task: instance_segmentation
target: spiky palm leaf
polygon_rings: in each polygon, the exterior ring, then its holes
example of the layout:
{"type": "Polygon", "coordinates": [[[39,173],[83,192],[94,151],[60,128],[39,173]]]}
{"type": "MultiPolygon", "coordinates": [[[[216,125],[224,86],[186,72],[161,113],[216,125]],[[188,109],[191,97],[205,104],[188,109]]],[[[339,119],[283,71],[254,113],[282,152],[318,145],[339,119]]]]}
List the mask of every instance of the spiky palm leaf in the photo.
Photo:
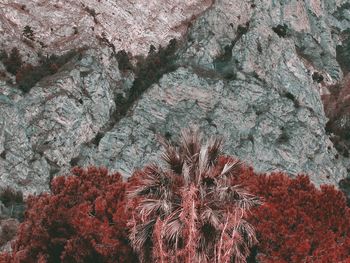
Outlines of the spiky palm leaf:
{"type": "Polygon", "coordinates": [[[135,187],[128,195],[132,198],[139,198],[138,205],[135,215],[140,219],[134,222],[134,227],[131,233],[130,238],[135,249],[145,258],[145,245],[153,235],[155,241],[153,252],[154,259],[166,262],[218,262],[244,262],[249,254],[249,250],[256,242],[254,229],[244,219],[248,211],[253,207],[260,204],[259,200],[239,186],[232,183],[232,178],[237,177],[242,170],[242,165],[239,161],[222,155],[222,139],[213,137],[203,144],[202,138],[197,129],[185,129],[181,131],[180,144],[175,146],[164,140],[160,141],[165,149],[162,158],[168,167],[162,168],[156,165],[151,165],[138,174],[139,180],[135,187]]]}

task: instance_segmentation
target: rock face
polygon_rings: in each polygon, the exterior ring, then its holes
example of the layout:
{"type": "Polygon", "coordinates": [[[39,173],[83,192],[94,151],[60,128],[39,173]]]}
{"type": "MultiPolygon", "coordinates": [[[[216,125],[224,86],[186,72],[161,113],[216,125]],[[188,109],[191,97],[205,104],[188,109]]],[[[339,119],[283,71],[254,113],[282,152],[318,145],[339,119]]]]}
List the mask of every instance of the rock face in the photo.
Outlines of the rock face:
{"type": "Polygon", "coordinates": [[[176,71],[163,77],[158,85],[154,85],[136,104],[130,116],[126,117],[117,124],[112,131],[106,133],[97,147],[84,150],[86,160],[80,165],[94,164],[103,165],[121,171],[125,174],[130,174],[135,167],[153,160],[159,154],[156,139],[158,133],[166,137],[177,136],[179,130],[192,124],[196,124],[208,134],[221,134],[226,136],[226,152],[237,156],[254,166],[258,171],[266,171],[283,170],[293,174],[304,172],[310,173],[313,181],[319,183],[336,183],[343,168],[334,158],[334,151],[329,140],[324,131],[325,117],[321,114],[317,114],[316,110],[320,108],[317,90],[307,96],[314,96],[309,105],[298,104],[281,91],[273,89],[265,82],[247,74],[241,75],[236,80],[228,81],[219,76],[208,78],[206,72],[194,73],[192,69],[181,67],[176,71]]]}
{"type": "MultiPolygon", "coordinates": [[[[344,60],[338,60],[342,45],[347,41],[345,31],[350,25],[348,0],[260,1],[217,0],[210,8],[193,22],[190,31],[183,37],[177,55],[175,71],[163,75],[159,82],[152,85],[134,102],[122,118],[114,116],[121,102],[119,94],[127,94],[132,87],[133,73],[120,71],[113,55],[113,48],[107,43],[101,44],[65,65],[58,73],[41,81],[27,94],[23,94],[3,81],[1,82],[0,127],[0,168],[1,184],[17,186],[27,193],[47,191],[50,177],[67,171],[71,166],[102,165],[130,176],[134,169],[154,160],[159,153],[158,134],[171,139],[177,136],[181,128],[196,124],[208,135],[220,134],[226,137],[226,152],[237,156],[262,172],[280,170],[288,172],[292,176],[302,172],[310,174],[312,181],[318,185],[324,183],[335,184],[346,175],[346,170],[333,145],[325,131],[326,119],[320,95],[328,93],[328,86],[341,80],[345,72],[344,60]]],[[[133,45],[143,45],[153,43],[135,37],[133,45]]],[[[157,31],[153,32],[159,44],[166,39],[157,31]]],[[[106,8],[111,2],[99,3],[98,8],[106,8]]],[[[184,1],[195,6],[200,1],[184,1]]],[[[155,2],[152,8],[162,8],[155,2]]],[[[68,40],[65,44],[68,50],[71,46],[68,40]]],[[[192,14],[198,14],[198,7],[192,14]]]]}
{"type": "Polygon", "coordinates": [[[111,69],[105,64],[99,61],[99,56],[92,50],[85,53],[81,60],[75,59],[69,63],[57,74],[40,82],[25,96],[14,95],[14,90],[2,83],[2,92],[0,108],[2,125],[1,126],[1,176],[2,182],[14,186],[18,186],[26,192],[40,192],[48,189],[48,184],[50,177],[69,168],[73,159],[77,155],[82,144],[90,142],[109,120],[115,108],[114,91],[118,91],[118,81],[120,77],[115,63],[111,69]]]}
{"type": "Polygon", "coordinates": [[[163,1],[151,0],[147,1],[139,0],[130,1],[126,0],[58,0],[54,1],[42,0],[2,0],[0,4],[0,18],[1,48],[9,48],[16,46],[32,60],[36,59],[35,54],[39,51],[45,54],[60,54],[80,46],[99,46],[104,43],[117,50],[126,49],[134,54],[139,53],[143,54],[148,52],[150,44],[158,46],[158,44],[165,45],[170,39],[181,37],[186,31],[190,22],[212,5],[212,0],[192,0],[188,1],[176,0],[163,1]]]}

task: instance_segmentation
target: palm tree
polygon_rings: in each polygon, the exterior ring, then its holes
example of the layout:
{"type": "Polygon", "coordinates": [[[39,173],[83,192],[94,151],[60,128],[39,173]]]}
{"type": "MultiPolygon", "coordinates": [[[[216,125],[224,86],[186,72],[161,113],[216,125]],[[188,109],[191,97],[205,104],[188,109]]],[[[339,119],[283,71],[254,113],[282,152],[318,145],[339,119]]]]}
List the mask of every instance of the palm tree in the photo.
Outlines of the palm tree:
{"type": "Polygon", "coordinates": [[[233,179],[241,173],[244,168],[238,160],[222,155],[222,138],[211,137],[204,145],[202,137],[197,128],[182,129],[179,146],[174,146],[162,138],[161,142],[165,149],[162,158],[166,164],[165,169],[154,163],[135,173],[131,181],[132,186],[129,192],[129,196],[136,207],[134,217],[130,222],[131,229],[130,238],[133,247],[139,253],[141,262],[213,262],[217,263],[230,262],[245,262],[252,246],[257,242],[254,229],[245,219],[247,212],[253,207],[261,203],[257,198],[233,183],[233,179]]]}

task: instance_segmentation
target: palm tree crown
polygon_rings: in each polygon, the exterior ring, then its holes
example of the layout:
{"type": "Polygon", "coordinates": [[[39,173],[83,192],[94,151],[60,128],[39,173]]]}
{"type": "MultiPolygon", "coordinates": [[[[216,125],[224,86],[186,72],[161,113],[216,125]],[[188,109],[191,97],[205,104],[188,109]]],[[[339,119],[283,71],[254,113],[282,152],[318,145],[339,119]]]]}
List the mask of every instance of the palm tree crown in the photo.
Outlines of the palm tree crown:
{"type": "Polygon", "coordinates": [[[129,194],[137,208],[130,223],[132,228],[130,238],[134,249],[140,253],[141,261],[168,262],[245,262],[251,248],[256,242],[255,232],[252,226],[244,219],[247,213],[252,207],[260,204],[259,199],[247,192],[238,185],[234,184],[232,179],[240,174],[243,168],[242,164],[236,159],[222,155],[222,138],[212,137],[204,144],[201,135],[196,128],[182,130],[179,145],[175,146],[162,139],[161,142],[165,149],[162,158],[167,166],[163,168],[153,163],[134,175],[132,181],[134,187],[130,190],[129,194]]]}

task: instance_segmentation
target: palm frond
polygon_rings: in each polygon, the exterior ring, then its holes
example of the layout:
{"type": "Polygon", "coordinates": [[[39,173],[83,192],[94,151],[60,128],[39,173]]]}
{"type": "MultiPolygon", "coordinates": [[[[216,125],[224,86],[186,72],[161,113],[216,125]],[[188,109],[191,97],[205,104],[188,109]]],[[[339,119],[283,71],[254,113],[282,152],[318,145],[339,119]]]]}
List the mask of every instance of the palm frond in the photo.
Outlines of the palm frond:
{"type": "Polygon", "coordinates": [[[169,215],[164,221],[164,236],[168,245],[172,247],[172,246],[176,245],[178,241],[182,231],[183,224],[180,218],[180,214],[182,213],[182,208],[178,208],[169,215]]]}
{"type": "Polygon", "coordinates": [[[158,215],[162,217],[168,215],[172,210],[172,204],[169,200],[163,199],[152,199],[148,198],[142,200],[139,206],[141,216],[146,218],[153,214],[154,215],[158,215]]]}
{"type": "Polygon", "coordinates": [[[199,158],[198,168],[200,176],[201,175],[203,175],[208,168],[209,167],[208,162],[208,150],[207,146],[205,146],[200,149],[199,158]]]}
{"type": "Polygon", "coordinates": [[[208,142],[208,148],[207,146],[208,152],[208,162],[210,166],[214,164],[221,153],[222,151],[223,138],[215,137],[211,137],[208,142]]]}
{"type": "Polygon", "coordinates": [[[181,174],[183,164],[183,160],[175,147],[169,144],[165,147],[165,151],[162,153],[161,157],[168,165],[170,169],[171,170],[177,174],[181,174]]]}
{"type": "Polygon", "coordinates": [[[213,210],[212,208],[208,207],[206,207],[201,213],[200,217],[203,222],[207,222],[216,229],[219,229],[222,219],[220,218],[222,218],[218,212],[217,210],[213,210]]]}
{"type": "Polygon", "coordinates": [[[222,202],[235,204],[238,208],[245,210],[243,211],[248,211],[252,208],[262,204],[262,202],[255,196],[251,194],[244,189],[242,189],[239,185],[229,186],[218,184],[215,190],[219,201],[222,202]]]}
{"type": "Polygon", "coordinates": [[[133,247],[136,251],[141,251],[147,241],[151,239],[153,231],[154,225],[156,221],[157,220],[153,219],[145,223],[137,225],[132,228],[130,233],[129,238],[133,247]]]}
{"type": "Polygon", "coordinates": [[[257,197],[249,193],[249,192],[237,185],[231,187],[232,191],[231,190],[232,195],[229,197],[235,200],[238,206],[239,207],[244,210],[247,211],[248,211],[252,208],[262,204],[262,201],[257,197]]]}
{"type": "Polygon", "coordinates": [[[128,197],[133,198],[137,196],[155,196],[160,198],[164,198],[164,196],[168,196],[170,193],[169,189],[172,183],[171,177],[160,168],[155,165],[150,165],[144,173],[144,177],[140,181],[139,185],[128,192],[128,197]]]}
{"type": "Polygon", "coordinates": [[[201,146],[202,139],[201,136],[198,131],[198,128],[195,127],[191,129],[184,129],[181,131],[180,144],[180,150],[184,155],[186,159],[191,160],[198,156],[201,146]]]}
{"type": "Polygon", "coordinates": [[[239,160],[234,160],[236,161],[229,162],[225,164],[223,169],[220,174],[221,177],[229,175],[230,176],[237,176],[240,171],[242,164],[239,160]]]}
{"type": "Polygon", "coordinates": [[[250,248],[251,247],[257,243],[257,240],[254,228],[252,225],[245,220],[243,219],[241,219],[241,221],[238,227],[238,230],[247,242],[247,244],[250,248]]]}

